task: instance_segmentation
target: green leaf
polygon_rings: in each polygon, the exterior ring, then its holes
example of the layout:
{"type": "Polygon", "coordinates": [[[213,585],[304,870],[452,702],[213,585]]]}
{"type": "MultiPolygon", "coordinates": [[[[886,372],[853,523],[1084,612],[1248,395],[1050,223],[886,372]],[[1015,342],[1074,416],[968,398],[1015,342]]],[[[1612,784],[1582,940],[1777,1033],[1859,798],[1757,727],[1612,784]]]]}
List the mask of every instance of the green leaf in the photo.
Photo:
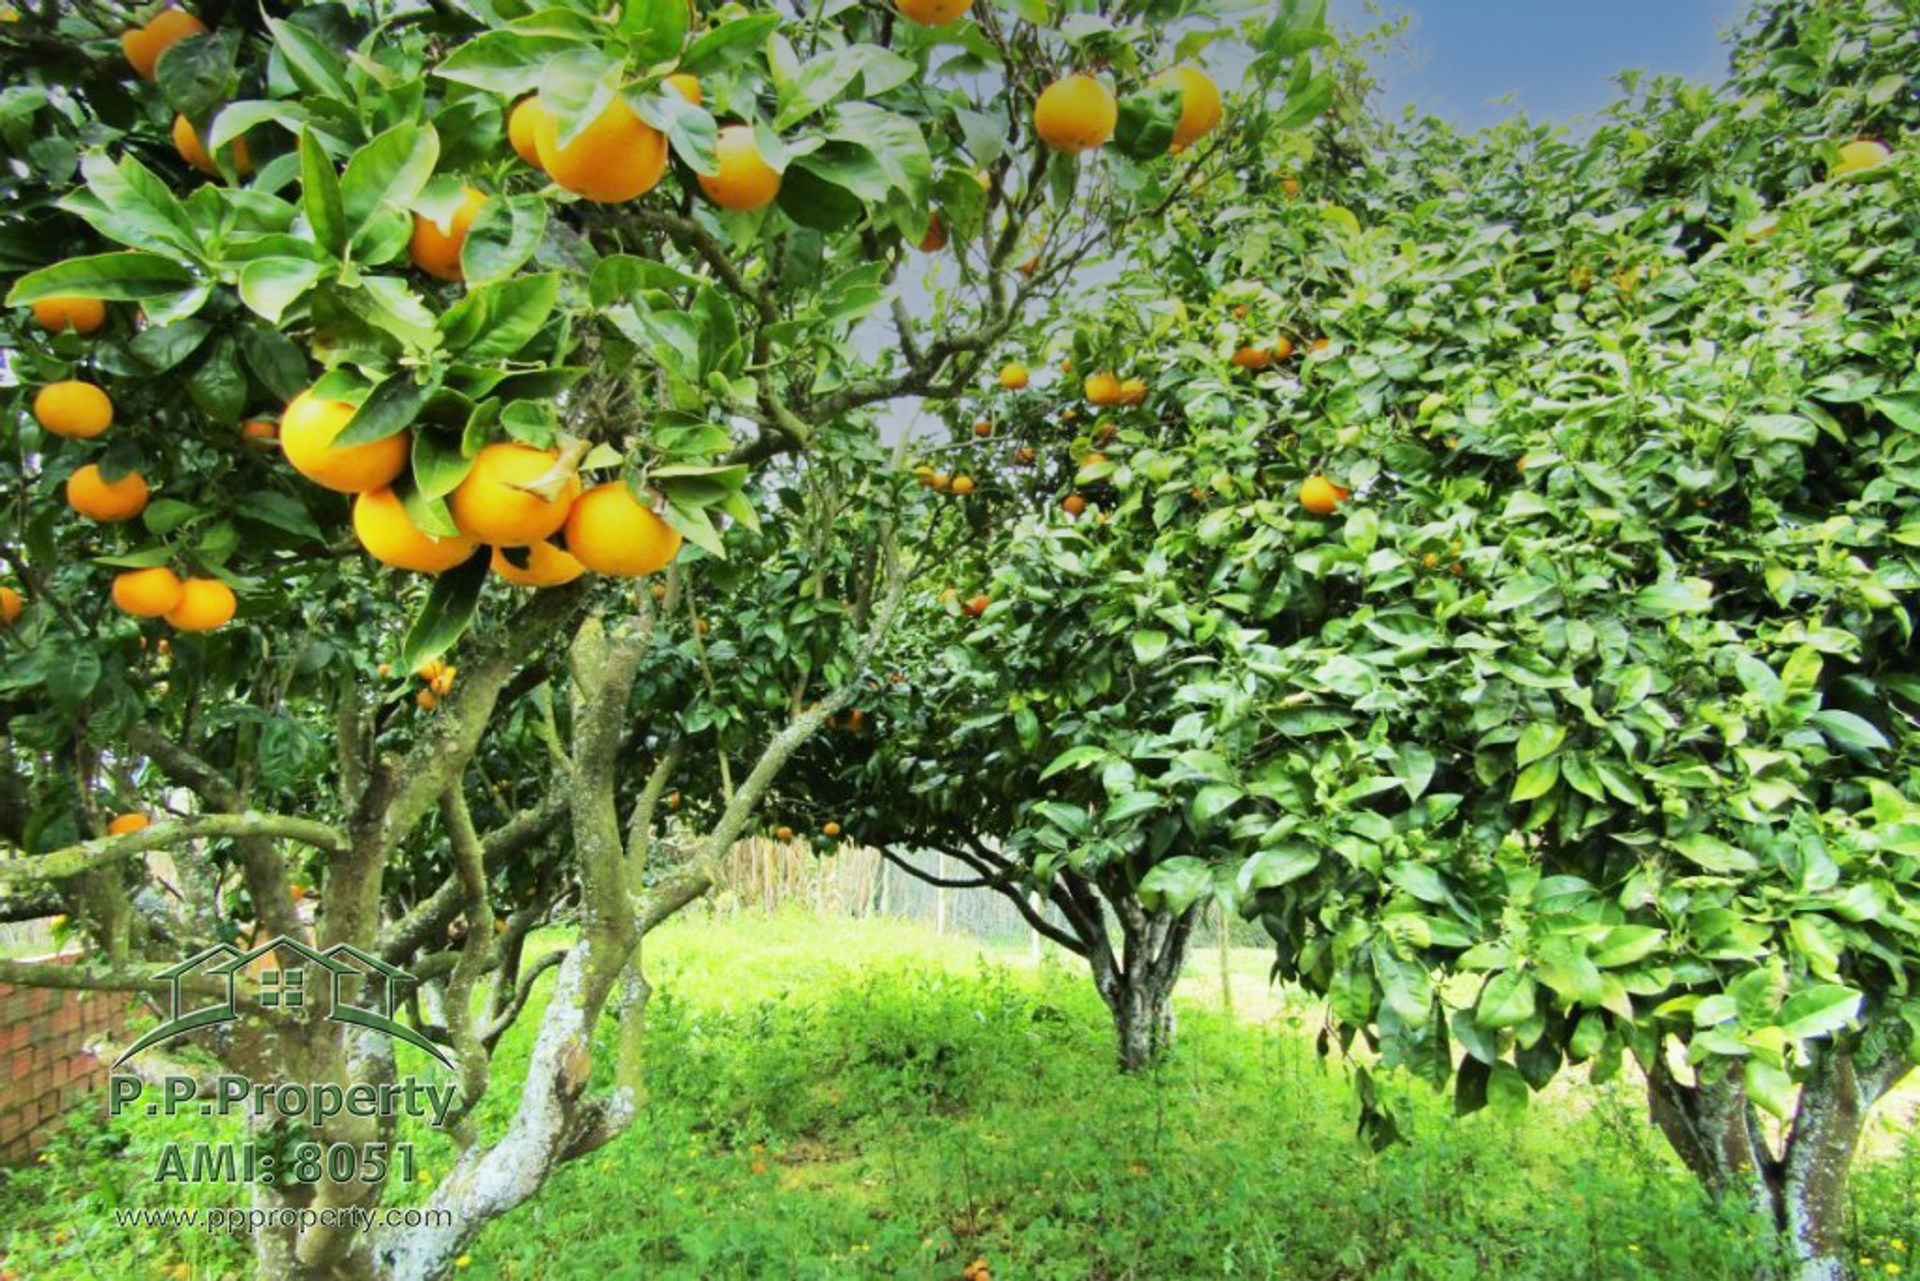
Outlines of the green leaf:
{"type": "Polygon", "coordinates": [[[1296,844],[1256,852],[1243,863],[1238,878],[1238,885],[1243,895],[1259,890],[1277,888],[1292,883],[1316,869],[1321,861],[1321,854],[1310,846],[1296,844]]]}
{"type": "Polygon", "coordinates": [[[410,373],[398,372],[384,377],[372,389],[334,441],[335,448],[369,443],[385,439],[405,430],[414,423],[433,389],[418,384],[410,373]]]}
{"type": "Polygon", "coordinates": [[[559,281],[557,273],[545,273],[490,283],[473,290],[440,318],[439,327],[449,348],[467,360],[480,361],[510,357],[518,353],[543,327],[557,300],[559,281]]]}
{"type": "Polygon", "coordinates": [[[510,276],[521,268],[532,256],[546,230],[547,222],[547,201],[539,195],[529,194],[511,197],[495,196],[486,201],[470,226],[461,250],[461,263],[464,279],[470,288],[510,276]]]}
{"type": "Polygon", "coordinates": [[[779,27],[782,18],[776,14],[757,14],[730,18],[700,35],[687,49],[680,59],[680,69],[696,73],[719,69],[750,58],[765,42],[767,36],[779,27]]]}
{"type": "Polygon", "coordinates": [[[1095,761],[1106,759],[1110,754],[1103,748],[1082,744],[1067,749],[1059,754],[1044,768],[1039,776],[1040,781],[1044,781],[1065,770],[1077,768],[1095,761]]]}
{"type": "Polygon", "coordinates": [[[1533,763],[1520,772],[1514,784],[1509,800],[1514,803],[1531,800],[1547,794],[1553,789],[1559,777],[1559,762],[1553,756],[1533,763]]]}
{"type": "Polygon", "coordinates": [[[1527,726],[1520,736],[1516,750],[1516,766],[1523,768],[1558,751],[1567,736],[1565,726],[1536,722],[1527,726]]]}
{"type": "Polygon", "coordinates": [[[1888,749],[1891,745],[1879,729],[1869,721],[1853,713],[1835,709],[1816,711],[1810,718],[1811,723],[1820,729],[1829,740],[1844,748],[1864,752],[1888,749]]]}
{"type": "Polygon", "coordinates": [[[1105,826],[1115,826],[1159,809],[1165,804],[1166,798],[1159,793],[1151,791],[1133,791],[1125,794],[1114,800],[1100,816],[1100,823],[1105,826]]]}
{"type": "Polygon", "coordinates": [[[62,647],[47,660],[44,679],[49,698],[63,711],[71,712],[77,709],[95,689],[102,674],[102,665],[98,651],[81,646],[70,645],[62,647]]]}
{"type": "Polygon", "coordinates": [[[388,129],[354,152],[349,160],[340,183],[342,207],[349,228],[359,229],[378,208],[405,209],[420,193],[433,172],[440,150],[439,138],[431,125],[420,126],[404,123],[388,129]]]}
{"type": "Polygon", "coordinates": [[[1204,828],[1209,826],[1224,813],[1245,796],[1240,788],[1230,784],[1215,783],[1202,787],[1195,795],[1191,803],[1192,821],[1196,827],[1204,828]]]}
{"type": "Polygon", "coordinates": [[[1838,984],[1821,984],[1797,991],[1783,1003],[1777,1018],[1778,1025],[1793,1039],[1810,1039],[1826,1035],[1844,1028],[1857,1017],[1862,998],[1860,993],[1838,984]]]}
{"type": "Polygon", "coordinates": [[[271,394],[283,401],[289,401],[305,389],[309,382],[305,355],[289,338],[275,330],[250,325],[240,331],[239,341],[242,354],[249,368],[271,394]]]}
{"type": "Polygon", "coordinates": [[[65,295],[91,296],[110,301],[143,301],[179,293],[195,285],[194,273],[170,257],[139,251],[124,251],[70,259],[22,276],[8,293],[6,301],[10,307],[28,304],[50,297],[65,295]]]}
{"type": "Polygon", "coordinates": [[[253,311],[272,324],[279,324],[288,309],[301,300],[326,270],[322,264],[311,260],[287,257],[267,257],[250,262],[240,271],[239,290],[242,301],[253,311]]]}
{"type": "Polygon", "coordinates": [[[175,112],[192,118],[197,125],[204,125],[206,114],[230,97],[241,33],[236,28],[223,28],[205,35],[193,36],[177,41],[164,50],[155,65],[155,80],[169,105],[175,112]]]}
{"type": "Polygon", "coordinates": [[[303,194],[302,204],[316,242],[328,256],[338,257],[345,251],[348,231],[338,176],[331,160],[310,130],[302,129],[298,146],[303,194]]]}
{"type": "Polygon", "coordinates": [[[236,341],[230,335],[221,334],[202,356],[186,380],[187,392],[196,405],[213,420],[222,424],[237,424],[244,409],[247,395],[247,381],[241,365],[236,341]]]}
{"type": "Polygon", "coordinates": [[[128,344],[133,354],[151,373],[163,373],[177,366],[198,350],[212,332],[212,327],[204,321],[188,319],[166,326],[151,326],[138,333],[128,344]]]}
{"type": "Polygon", "coordinates": [[[1692,862],[1709,872],[1720,874],[1748,873],[1756,870],[1758,864],[1751,854],[1705,833],[1693,833],[1669,842],[1674,849],[1692,862]]]}
{"type": "Polygon", "coordinates": [[[510,31],[486,32],[464,42],[433,70],[438,77],[515,98],[538,88],[542,69],[550,57],[574,47],[579,42],[573,37],[510,31]]]}
{"type": "Polygon", "coordinates": [[[1181,116],[1183,97],[1178,87],[1148,89],[1122,97],[1118,106],[1118,119],[1112,143],[1116,150],[1130,159],[1143,162],[1166,156],[1174,140],[1175,126],[1181,116]]]}
{"type": "Polygon", "coordinates": [[[267,22],[274,38],[276,49],[294,80],[305,92],[331,98],[344,104],[354,100],[346,80],[344,59],[316,35],[296,23],[268,17],[267,22]]]}
{"type": "Polygon", "coordinates": [[[1713,601],[1712,586],[1706,579],[1691,578],[1678,581],[1656,584],[1637,592],[1630,603],[1637,612],[1653,617],[1670,617],[1683,614],[1702,613],[1711,609],[1713,601]]]}
{"type": "Polygon", "coordinates": [[[690,8],[685,0],[624,0],[617,30],[629,40],[632,57],[639,63],[650,64],[665,61],[680,52],[687,33],[690,8]]]}
{"type": "Polygon", "coordinates": [[[1154,865],[1141,880],[1139,887],[1140,899],[1150,907],[1159,906],[1175,914],[1183,913],[1207,893],[1212,884],[1211,866],[1203,859],[1187,856],[1179,856],[1154,865]]]}
{"type": "Polygon", "coordinates": [[[1142,629],[1132,632],[1131,643],[1136,661],[1142,664],[1153,663],[1164,655],[1170,643],[1170,637],[1166,632],[1150,629],[1142,629]]]}
{"type": "Polygon", "coordinates": [[[1793,1083],[1791,1077],[1781,1068],[1756,1057],[1749,1056],[1743,1065],[1743,1079],[1747,1096],[1777,1118],[1785,1121],[1790,1119],[1793,1111],[1793,1083]]]}
{"type": "Polygon", "coordinates": [[[1494,1030],[1516,1026],[1532,1017],[1536,1012],[1537,986],[1534,979],[1526,971],[1506,970],[1492,975],[1480,992],[1475,1011],[1475,1022],[1482,1028],[1494,1030]]]}
{"type": "Polygon", "coordinates": [[[405,635],[398,665],[401,671],[412,672],[449,651],[470,626],[489,571],[489,550],[482,547],[466,562],[437,576],[430,595],[405,635]]]}

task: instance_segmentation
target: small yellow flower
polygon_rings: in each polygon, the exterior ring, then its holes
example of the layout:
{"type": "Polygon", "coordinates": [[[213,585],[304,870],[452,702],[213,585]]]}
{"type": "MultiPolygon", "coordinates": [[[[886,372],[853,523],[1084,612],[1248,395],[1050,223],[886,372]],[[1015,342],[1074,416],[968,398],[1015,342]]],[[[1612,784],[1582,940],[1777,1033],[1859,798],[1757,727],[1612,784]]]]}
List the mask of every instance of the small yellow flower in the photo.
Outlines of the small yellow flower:
{"type": "Polygon", "coordinates": [[[464,1254],[457,1257],[454,1262],[454,1266],[459,1269],[469,1268],[473,1261],[471,1254],[464,1254]]]}
{"type": "Polygon", "coordinates": [[[1885,1272],[1889,1275],[1899,1275],[1903,1270],[1902,1266],[1896,1262],[1888,1262],[1885,1266],[1885,1272]]]}
{"type": "Polygon", "coordinates": [[[1889,1242],[1890,1246],[1895,1250],[1900,1251],[1904,1251],[1907,1247],[1902,1239],[1896,1238],[1889,1242]]]}

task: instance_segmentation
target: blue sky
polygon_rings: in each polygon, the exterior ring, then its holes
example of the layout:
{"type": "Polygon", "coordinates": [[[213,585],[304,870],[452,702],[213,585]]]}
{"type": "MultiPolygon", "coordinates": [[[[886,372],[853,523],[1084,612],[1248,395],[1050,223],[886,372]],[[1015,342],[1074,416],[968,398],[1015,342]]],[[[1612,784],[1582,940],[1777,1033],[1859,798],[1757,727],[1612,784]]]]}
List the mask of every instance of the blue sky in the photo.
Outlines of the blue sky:
{"type": "MultiPolygon", "coordinates": [[[[1470,129],[1493,124],[1519,107],[1536,119],[1565,120],[1603,108],[1618,92],[1608,79],[1626,67],[1681,74],[1693,80],[1716,81],[1725,76],[1726,48],[1719,40],[1720,29],[1746,11],[1742,0],[1412,0],[1401,5],[1383,4],[1386,13],[1409,12],[1416,20],[1401,46],[1377,64],[1385,85],[1384,105],[1395,110],[1409,102],[1470,129]],[[1512,93],[1513,104],[1490,103],[1512,93]]],[[[1361,0],[1332,0],[1328,10],[1335,24],[1355,31],[1374,25],[1361,0]]]]}

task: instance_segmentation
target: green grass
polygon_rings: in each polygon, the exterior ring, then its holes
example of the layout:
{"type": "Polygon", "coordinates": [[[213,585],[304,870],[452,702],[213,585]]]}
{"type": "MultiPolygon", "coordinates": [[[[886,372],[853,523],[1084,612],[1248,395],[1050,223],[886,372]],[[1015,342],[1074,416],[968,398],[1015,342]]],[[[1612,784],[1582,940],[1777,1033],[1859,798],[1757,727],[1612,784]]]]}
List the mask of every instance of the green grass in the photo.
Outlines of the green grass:
{"type": "MultiPolygon", "coordinates": [[[[482,1233],[463,1278],[955,1278],[968,1260],[984,1256],[997,1278],[1377,1278],[1383,1281],[1567,1281],[1571,1278],[1749,1280],[1766,1245],[1748,1224],[1721,1221],[1673,1166],[1630,1086],[1554,1091],[1523,1112],[1454,1119],[1424,1085],[1390,1084],[1411,1141],[1375,1156],[1354,1142],[1349,1085],[1311,1052],[1307,1012],[1267,998],[1249,974],[1237,975],[1237,1007],[1272,1011],[1257,1024],[1219,1014],[1217,971],[1187,985],[1178,1055],[1162,1072],[1132,1080],[1115,1075],[1107,1019],[1082,972],[911,926],[789,916],[714,922],[694,915],[650,938],[649,1099],[631,1134],[560,1173],[540,1199],[482,1233]]],[[[204,1120],[74,1125],[46,1162],[12,1179],[0,1195],[7,1265],[32,1278],[150,1277],[184,1261],[194,1277],[242,1276],[239,1245],[202,1238],[138,1239],[111,1226],[111,1206],[238,1203],[230,1190],[164,1194],[143,1183],[162,1137],[213,1138],[204,1120]]],[[[1909,1146],[1878,1160],[1860,1176],[1860,1258],[1903,1267],[1913,1230],[1919,1152],[1909,1146]]],[[[525,1025],[504,1044],[486,1124],[504,1124],[531,1037],[525,1025]]],[[[441,1138],[419,1134],[427,1169],[443,1172],[450,1157],[441,1138]]]]}

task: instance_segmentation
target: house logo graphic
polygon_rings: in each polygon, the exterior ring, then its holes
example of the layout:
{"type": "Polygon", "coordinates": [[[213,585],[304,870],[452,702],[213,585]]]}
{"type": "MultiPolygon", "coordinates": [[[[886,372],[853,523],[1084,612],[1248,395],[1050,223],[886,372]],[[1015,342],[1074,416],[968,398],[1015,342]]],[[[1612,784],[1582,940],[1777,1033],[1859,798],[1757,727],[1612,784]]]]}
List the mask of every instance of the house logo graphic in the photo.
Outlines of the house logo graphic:
{"type": "Polygon", "coordinates": [[[321,953],[293,938],[279,935],[244,952],[226,943],[216,943],[155,976],[171,984],[171,1018],[134,1041],[115,1061],[115,1068],[140,1051],[197,1029],[238,1020],[236,982],[249,967],[271,955],[279,966],[258,971],[258,1003],[262,1008],[307,1009],[309,969],[325,972],[330,988],[329,1020],[365,1027],[423,1050],[445,1066],[453,1066],[441,1048],[416,1031],[393,1019],[397,986],[413,981],[413,976],[349,944],[339,943],[321,953]],[[225,978],[225,999],[199,1009],[186,1009],[193,996],[182,985],[199,978],[225,978]],[[362,984],[362,994],[356,1002],[350,989],[355,982],[362,984]],[[284,950],[295,959],[280,961],[284,950]]]}

